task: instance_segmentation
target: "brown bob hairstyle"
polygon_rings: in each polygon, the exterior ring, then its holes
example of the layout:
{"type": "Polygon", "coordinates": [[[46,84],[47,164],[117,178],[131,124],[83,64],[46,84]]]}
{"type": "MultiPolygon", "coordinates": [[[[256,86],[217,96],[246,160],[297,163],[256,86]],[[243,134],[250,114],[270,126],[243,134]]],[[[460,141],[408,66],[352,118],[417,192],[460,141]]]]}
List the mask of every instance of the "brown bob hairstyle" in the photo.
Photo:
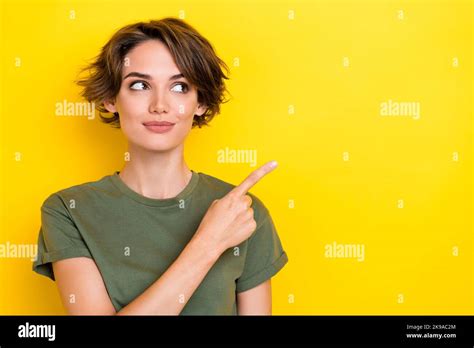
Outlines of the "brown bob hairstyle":
{"type": "Polygon", "coordinates": [[[224,81],[227,77],[223,70],[228,74],[229,70],[225,62],[218,57],[209,41],[202,36],[191,26],[180,19],[168,17],[160,20],[152,20],[148,22],[140,22],[126,26],[117,31],[105,45],[94,61],[83,69],[81,73],[88,72],[87,76],[75,82],[83,88],[81,95],[87,100],[96,104],[102,121],[120,129],[120,117],[116,111],[110,118],[101,114],[109,113],[104,106],[103,101],[114,99],[119,93],[122,81],[122,71],[125,55],[138,44],[148,40],[159,40],[167,46],[179,70],[190,83],[197,88],[198,103],[207,107],[206,112],[202,115],[194,115],[192,127],[207,125],[210,120],[220,112],[220,104],[228,101],[225,97],[225,93],[228,93],[224,81]]]}

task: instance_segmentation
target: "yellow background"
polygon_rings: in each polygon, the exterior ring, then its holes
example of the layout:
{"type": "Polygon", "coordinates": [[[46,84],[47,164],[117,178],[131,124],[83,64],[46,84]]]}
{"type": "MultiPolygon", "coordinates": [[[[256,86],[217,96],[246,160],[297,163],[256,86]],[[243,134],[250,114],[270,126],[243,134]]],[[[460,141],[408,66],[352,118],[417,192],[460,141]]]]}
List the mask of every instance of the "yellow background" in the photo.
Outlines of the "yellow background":
{"type": "MultiPolygon", "coordinates": [[[[472,71],[473,1],[131,1],[1,1],[1,22],[1,226],[0,243],[36,244],[42,203],[51,192],[99,178],[122,168],[126,146],[124,135],[95,119],[54,116],[57,101],[81,101],[78,88],[73,82],[79,70],[121,26],[137,21],[184,15],[184,19],[206,36],[232,70],[228,86],[233,98],[208,128],[194,129],[186,142],[186,158],[190,168],[238,184],[253,168],[249,164],[217,163],[217,150],[226,148],[258,150],[258,165],[275,158],[280,166],[252,190],[269,208],[290,261],[273,280],[273,314],[474,314],[472,210],[472,71]],[[365,261],[325,258],[324,245],[334,242],[365,245],[365,261]],[[381,101],[417,101],[421,108],[421,118],[380,116],[381,101]],[[21,161],[15,160],[15,153],[21,153],[21,161]],[[16,58],[21,58],[21,66],[15,66],[16,58]]],[[[30,259],[4,258],[0,260],[0,314],[64,314],[54,282],[32,272],[30,259]]]]}

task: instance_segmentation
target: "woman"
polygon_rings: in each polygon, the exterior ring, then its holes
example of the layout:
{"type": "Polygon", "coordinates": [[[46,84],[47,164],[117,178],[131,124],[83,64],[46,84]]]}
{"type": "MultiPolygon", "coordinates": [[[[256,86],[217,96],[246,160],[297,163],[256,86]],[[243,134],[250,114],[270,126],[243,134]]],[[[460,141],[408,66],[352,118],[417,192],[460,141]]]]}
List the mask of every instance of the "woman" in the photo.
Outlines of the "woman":
{"type": "Polygon", "coordinates": [[[120,29],[103,48],[98,58],[85,70],[91,72],[78,83],[84,88],[83,95],[89,102],[94,102],[102,113],[110,113],[111,117],[100,115],[103,121],[121,129],[128,140],[129,159],[123,169],[96,181],[74,186],[51,194],[41,206],[42,224],[38,240],[38,257],[33,266],[34,271],[56,280],[64,306],[70,314],[129,315],[180,314],[271,314],[271,279],[288,261],[268,211],[260,200],[247,191],[276,166],[276,162],[269,162],[252,173],[240,185],[235,186],[208,175],[190,170],[183,157],[185,139],[193,127],[206,125],[217,114],[225,91],[223,68],[227,69],[224,62],[217,57],[210,43],[193,28],[179,19],[166,18],[161,20],[133,24],[120,29]]]}

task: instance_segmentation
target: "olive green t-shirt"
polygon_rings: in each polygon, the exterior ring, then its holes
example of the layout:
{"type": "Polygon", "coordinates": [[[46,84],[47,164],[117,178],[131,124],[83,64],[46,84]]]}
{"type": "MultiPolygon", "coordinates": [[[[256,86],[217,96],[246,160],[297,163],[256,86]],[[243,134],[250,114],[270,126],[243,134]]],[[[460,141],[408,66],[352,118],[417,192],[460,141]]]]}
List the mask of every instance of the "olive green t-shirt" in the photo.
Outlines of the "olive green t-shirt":
{"type": "MultiPolygon", "coordinates": [[[[74,257],[88,257],[94,260],[100,272],[112,303],[117,312],[142,293],[164,273],[177,258],[194,234],[213,200],[222,198],[235,186],[203,173],[192,171],[191,179],[184,189],[174,198],[156,199],[146,197],[132,190],[120,179],[119,170],[98,180],[70,187],[51,194],[44,202],[41,208],[42,223],[38,238],[38,257],[33,263],[33,271],[55,280],[51,262],[74,257]]],[[[252,206],[257,227],[251,236],[240,244],[225,251],[209,271],[180,314],[187,315],[237,315],[236,293],[248,290],[271,278],[289,261],[284,250],[268,210],[256,196],[249,193],[253,200],[252,206]]]]}

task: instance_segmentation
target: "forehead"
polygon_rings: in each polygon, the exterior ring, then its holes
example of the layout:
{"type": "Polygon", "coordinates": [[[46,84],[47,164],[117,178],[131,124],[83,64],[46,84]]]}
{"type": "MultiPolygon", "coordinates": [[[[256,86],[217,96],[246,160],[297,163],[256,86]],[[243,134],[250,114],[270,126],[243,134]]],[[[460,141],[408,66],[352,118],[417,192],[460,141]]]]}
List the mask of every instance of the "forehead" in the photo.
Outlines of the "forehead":
{"type": "Polygon", "coordinates": [[[171,75],[179,74],[180,72],[168,48],[159,40],[148,40],[139,44],[129,51],[124,58],[126,63],[123,65],[122,74],[124,76],[132,71],[149,74],[158,78],[161,77],[167,78],[171,75]]]}

